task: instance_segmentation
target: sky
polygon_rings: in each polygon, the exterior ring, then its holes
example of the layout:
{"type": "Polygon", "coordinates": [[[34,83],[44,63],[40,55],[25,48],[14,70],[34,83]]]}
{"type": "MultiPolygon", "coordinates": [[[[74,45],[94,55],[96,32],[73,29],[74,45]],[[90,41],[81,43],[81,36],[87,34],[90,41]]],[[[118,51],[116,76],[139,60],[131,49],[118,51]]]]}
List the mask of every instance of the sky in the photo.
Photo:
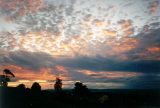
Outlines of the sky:
{"type": "MultiPolygon", "coordinates": [[[[159,88],[160,82],[160,0],[85,0],[0,0],[0,73],[6,68],[11,70],[16,76],[12,81],[29,80],[44,80],[48,81],[55,80],[55,77],[59,77],[66,81],[75,81],[88,82],[92,85],[98,83],[102,84],[106,83],[117,88],[125,88],[134,89],[139,88],[146,89],[155,89],[159,88]]],[[[106,89],[106,86],[102,87],[106,89]]]]}

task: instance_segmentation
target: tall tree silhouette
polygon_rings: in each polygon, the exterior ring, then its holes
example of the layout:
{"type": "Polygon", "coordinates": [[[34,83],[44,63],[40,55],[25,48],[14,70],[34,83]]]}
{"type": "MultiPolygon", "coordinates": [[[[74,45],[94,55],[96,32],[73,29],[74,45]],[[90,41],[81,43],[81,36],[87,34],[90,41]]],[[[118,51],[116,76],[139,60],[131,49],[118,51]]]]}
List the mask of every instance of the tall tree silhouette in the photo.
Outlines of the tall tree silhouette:
{"type": "Polygon", "coordinates": [[[55,90],[58,92],[62,90],[62,80],[61,79],[57,77],[56,80],[55,84],[54,85],[55,90]]]}
{"type": "Polygon", "coordinates": [[[3,75],[0,75],[0,86],[4,86],[7,87],[8,86],[8,82],[9,82],[11,77],[15,77],[15,75],[8,69],[4,69],[3,71],[3,75]]]}

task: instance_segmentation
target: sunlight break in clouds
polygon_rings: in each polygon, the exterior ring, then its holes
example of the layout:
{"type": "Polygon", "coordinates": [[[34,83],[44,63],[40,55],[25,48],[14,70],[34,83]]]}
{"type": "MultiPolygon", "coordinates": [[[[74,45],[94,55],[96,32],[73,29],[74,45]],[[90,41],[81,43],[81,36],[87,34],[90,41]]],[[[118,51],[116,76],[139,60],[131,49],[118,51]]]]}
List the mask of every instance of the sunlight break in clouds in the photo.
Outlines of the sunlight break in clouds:
{"type": "Polygon", "coordinates": [[[4,70],[1,70],[7,68],[11,70],[15,73],[16,79],[14,78],[13,80],[23,79],[26,80],[33,80],[31,81],[35,80],[39,81],[40,80],[56,80],[54,79],[58,76],[62,78],[64,80],[69,80],[68,71],[64,68],[66,67],[60,66],[59,65],[52,68],[41,68],[41,69],[36,71],[29,69],[18,66],[12,65],[7,65],[5,66],[0,66],[0,70],[1,72],[4,70]]]}
{"type": "Polygon", "coordinates": [[[94,78],[101,78],[112,79],[125,78],[129,78],[136,77],[142,75],[142,74],[134,72],[115,72],[117,71],[111,72],[106,72],[104,71],[100,72],[96,72],[88,70],[81,70],[78,72],[81,72],[86,75],[90,76],[94,78]]]}

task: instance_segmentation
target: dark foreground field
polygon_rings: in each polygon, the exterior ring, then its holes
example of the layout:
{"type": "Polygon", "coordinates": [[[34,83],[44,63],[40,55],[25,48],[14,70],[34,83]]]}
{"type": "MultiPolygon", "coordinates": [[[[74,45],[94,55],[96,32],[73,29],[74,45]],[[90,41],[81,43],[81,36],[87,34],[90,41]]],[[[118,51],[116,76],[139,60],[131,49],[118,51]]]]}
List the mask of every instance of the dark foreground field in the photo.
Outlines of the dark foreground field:
{"type": "Polygon", "coordinates": [[[160,91],[158,90],[90,90],[90,92],[86,94],[75,94],[70,90],[63,90],[62,92],[56,93],[54,90],[37,92],[31,92],[31,90],[12,88],[0,88],[0,108],[160,108],[160,91]]]}

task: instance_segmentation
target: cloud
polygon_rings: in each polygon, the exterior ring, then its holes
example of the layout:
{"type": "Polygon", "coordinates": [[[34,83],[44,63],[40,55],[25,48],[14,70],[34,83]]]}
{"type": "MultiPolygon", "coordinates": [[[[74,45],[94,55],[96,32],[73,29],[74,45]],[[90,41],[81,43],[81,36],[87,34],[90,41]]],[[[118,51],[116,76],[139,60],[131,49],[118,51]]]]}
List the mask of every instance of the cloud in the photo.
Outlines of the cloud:
{"type": "MultiPolygon", "coordinates": [[[[1,0],[0,5],[0,14],[8,20],[13,20],[16,25],[16,29],[11,33],[2,31],[0,34],[0,65],[9,68],[21,71],[23,73],[16,72],[19,78],[33,79],[36,78],[36,73],[38,79],[43,78],[38,74],[46,74],[46,78],[52,79],[49,75],[53,77],[60,74],[64,77],[81,80],[108,81],[107,78],[111,78],[115,79],[109,81],[124,81],[125,74],[126,76],[138,74],[150,75],[152,72],[155,76],[149,77],[153,79],[157,76],[160,70],[160,43],[159,31],[160,31],[159,17],[153,15],[150,20],[150,15],[146,14],[143,9],[140,13],[136,11],[140,9],[137,1],[130,6],[123,8],[131,3],[129,2],[107,2],[96,5],[97,2],[75,1],[64,1],[48,0],[44,2],[43,0],[1,0]],[[88,70],[92,74],[87,74],[88,70]],[[147,26],[143,24],[147,22],[147,26]],[[46,70],[48,72],[42,72],[46,70]],[[124,10],[127,8],[127,11],[124,10]],[[22,76],[26,74],[26,76],[22,76]]],[[[151,2],[148,10],[152,13],[156,13],[158,8],[157,2],[151,2]]],[[[141,77],[138,81],[146,80],[146,77],[141,77]]]]}
{"type": "Polygon", "coordinates": [[[148,31],[150,32],[145,33],[147,32],[143,32],[139,33],[136,37],[138,42],[137,46],[133,49],[131,51],[127,52],[128,57],[133,60],[138,59],[145,60],[143,59],[148,60],[160,60],[160,54],[159,56],[160,50],[159,51],[160,43],[160,39],[159,34],[160,28],[156,28],[158,29],[152,29],[148,31]]]}
{"type": "Polygon", "coordinates": [[[0,54],[2,55],[0,59],[1,63],[1,65],[5,65],[9,64],[10,65],[14,65],[28,68],[34,70],[39,70],[42,68],[53,67],[51,68],[55,67],[56,70],[60,70],[61,71],[63,70],[64,73],[68,71],[64,68],[62,67],[66,67],[71,70],[71,69],[75,70],[83,70],[102,71],[114,71],[133,72],[150,73],[158,73],[160,70],[160,61],[156,60],[139,60],[133,61],[127,60],[123,61],[112,58],[108,58],[99,56],[92,57],[84,56],[71,57],[57,58],[54,57],[45,53],[39,52],[30,52],[22,51],[19,51],[15,52],[4,53],[0,54]]]}
{"type": "Polygon", "coordinates": [[[103,32],[106,36],[115,37],[116,35],[116,31],[107,30],[103,30],[103,32]]]}
{"type": "Polygon", "coordinates": [[[108,22],[106,22],[102,20],[95,19],[93,22],[93,24],[96,24],[94,25],[98,27],[105,26],[109,26],[110,24],[109,20],[108,22]]]}
{"type": "Polygon", "coordinates": [[[118,21],[118,23],[121,27],[120,31],[123,32],[119,35],[124,35],[122,36],[127,37],[134,34],[134,32],[133,21],[129,19],[127,20],[123,20],[125,19],[118,21]]]}
{"type": "Polygon", "coordinates": [[[54,80],[56,76],[60,76],[63,80],[79,80],[85,82],[99,82],[116,83],[120,83],[129,88],[137,88],[142,85],[144,85],[140,88],[144,88],[148,87],[151,88],[155,88],[159,82],[158,77],[159,79],[160,65],[160,61],[156,60],[140,60],[136,61],[124,60],[123,61],[112,58],[108,58],[99,56],[92,57],[84,56],[71,57],[57,58],[42,52],[28,52],[24,51],[8,52],[2,52],[1,50],[0,57],[0,71],[2,72],[4,68],[8,68],[8,69],[12,70],[15,75],[17,80],[21,79],[30,80],[54,80]]]}
{"type": "Polygon", "coordinates": [[[53,62],[54,60],[51,56],[45,53],[37,52],[36,53],[32,52],[20,51],[16,51],[18,52],[9,52],[7,56],[4,56],[3,61],[3,63],[14,64],[20,66],[29,68],[35,70],[37,70],[41,68],[46,67],[54,66],[53,62]]]}
{"type": "MultiPolygon", "coordinates": [[[[63,1],[58,2],[54,1],[47,1],[45,5],[38,9],[36,13],[30,12],[20,18],[16,21],[17,27],[17,32],[12,35],[5,33],[0,36],[0,47],[7,50],[11,51],[22,50],[30,51],[39,52],[39,51],[54,55],[67,56],[76,56],[77,54],[81,55],[92,56],[100,55],[106,57],[111,57],[120,58],[125,60],[131,58],[125,54],[133,50],[134,50],[141,41],[137,42],[137,38],[134,37],[135,32],[134,29],[136,25],[133,18],[128,18],[118,19],[116,14],[112,19],[108,17],[105,17],[106,12],[112,16],[113,12],[108,13],[108,11],[103,11],[111,6],[107,5],[101,6],[105,9],[100,10],[101,16],[96,17],[94,13],[99,7],[94,7],[93,10],[89,9],[88,5],[81,6],[87,10],[85,11],[81,8],[75,8],[78,3],[78,0],[72,4],[73,1],[68,1],[67,3],[63,1]],[[72,15],[68,15],[67,12],[71,14],[72,15]],[[2,35],[6,35],[3,38],[2,35]]],[[[150,23],[149,27],[144,28],[150,30],[156,28],[152,28],[150,23]]],[[[83,1],[85,4],[91,3],[83,1]]],[[[118,16],[122,16],[119,11],[118,16]]],[[[129,4],[128,3],[121,3],[123,4],[129,4]]],[[[94,5],[96,4],[93,2],[94,5]]],[[[29,1],[35,1],[31,0],[29,1]]],[[[113,4],[115,3],[110,3],[113,4]]]]}
{"type": "Polygon", "coordinates": [[[149,7],[149,10],[150,14],[154,14],[158,11],[159,1],[157,0],[155,1],[150,2],[148,9],[149,7]]]}
{"type": "MultiPolygon", "coordinates": [[[[6,68],[11,70],[14,74],[16,77],[12,79],[15,80],[23,80],[21,79],[26,80],[55,80],[55,78],[59,76],[60,77],[64,80],[68,80],[71,78],[68,75],[68,71],[66,70],[65,72],[62,70],[57,69],[57,66],[53,67],[42,67],[38,70],[34,70],[29,68],[16,65],[11,65],[7,64],[9,65],[0,65],[0,73],[3,72],[3,69],[7,69],[6,68]]],[[[61,68],[65,69],[66,68],[61,66],[61,68]]]]}
{"type": "Polygon", "coordinates": [[[3,70],[3,69],[7,69],[5,68],[9,69],[14,73],[15,77],[13,80],[17,80],[21,79],[25,80],[23,79],[28,80],[54,80],[57,75],[52,72],[51,68],[44,68],[42,67],[41,69],[37,70],[33,70],[29,68],[16,65],[11,65],[7,64],[9,65],[3,65],[5,66],[0,65],[1,70],[0,68],[1,73],[3,70]]]}
{"type": "Polygon", "coordinates": [[[42,8],[43,4],[43,0],[1,0],[0,3],[0,10],[2,11],[0,11],[2,15],[4,15],[6,18],[6,20],[14,20],[21,16],[27,15],[26,14],[31,12],[33,13],[37,11],[41,8],[42,8]]]}
{"type": "MultiPolygon", "coordinates": [[[[68,41],[68,43],[62,42],[61,41],[60,45],[54,46],[54,44],[59,43],[61,39],[59,39],[60,37],[55,38],[51,38],[49,32],[46,37],[41,36],[41,32],[40,34],[36,33],[34,35],[31,33],[26,36],[22,37],[22,40],[15,40],[12,35],[8,34],[4,37],[2,37],[2,50],[4,45],[10,45],[8,44],[3,44],[3,42],[5,43],[9,42],[14,45],[16,41],[21,43],[18,44],[24,47],[19,47],[21,48],[25,47],[30,49],[26,49],[27,51],[13,51],[7,54],[8,56],[9,57],[3,56],[2,55],[0,60],[2,64],[3,62],[7,63],[14,64],[31,68],[36,70],[42,67],[47,67],[55,65],[60,65],[71,68],[80,69],[90,70],[113,71],[146,72],[158,72],[159,70],[159,57],[160,59],[159,50],[160,45],[159,42],[160,42],[159,33],[160,29],[159,28],[155,28],[156,23],[153,24],[149,24],[153,26],[154,27],[147,32],[142,32],[137,35],[137,36],[128,38],[126,37],[119,41],[109,40],[106,41],[107,46],[103,43],[99,43],[95,45],[95,49],[91,50],[89,45],[87,44],[86,46],[86,40],[83,40],[79,37],[73,39],[68,41]],[[76,51],[75,56],[72,56],[68,58],[67,57],[62,59],[57,60],[55,56],[54,55],[55,54],[63,53],[63,50],[67,51],[68,50],[72,51],[70,52],[72,53],[66,53],[70,55],[76,51]],[[30,40],[34,40],[40,43],[35,43],[32,45],[30,41],[30,40]],[[36,50],[36,48],[38,49],[43,42],[43,47],[40,48],[45,48],[40,50],[36,50]],[[40,51],[46,52],[46,53],[38,52],[40,51]],[[59,46],[58,50],[55,48],[59,46]],[[28,50],[32,49],[30,53],[28,50]],[[88,54],[88,56],[84,56],[86,55],[84,53],[88,54]],[[47,51],[51,52],[47,54],[47,51]],[[93,52],[94,56],[91,56],[93,52]],[[35,49],[34,45],[36,45],[35,49]]],[[[10,48],[13,49],[13,47],[10,48]]]]}
{"type": "Polygon", "coordinates": [[[144,74],[133,72],[120,72],[116,71],[118,72],[114,71],[109,71],[111,72],[107,71],[98,71],[84,70],[79,70],[78,72],[82,73],[93,78],[98,79],[102,79],[100,80],[104,79],[109,80],[113,80],[117,79],[115,80],[119,79],[123,78],[123,79],[135,77],[143,75],[144,74]]]}
{"type": "Polygon", "coordinates": [[[59,64],[57,64],[56,60],[51,56],[45,53],[39,52],[31,52],[21,51],[18,51],[14,52],[5,52],[1,53],[0,62],[0,69],[2,73],[3,69],[7,68],[15,72],[16,78],[19,79],[27,79],[32,80],[37,79],[42,80],[40,79],[49,80],[53,80],[54,77],[54,80],[56,76],[60,76],[61,77],[65,80],[69,79],[70,78],[68,73],[68,69],[65,67],[59,64]]]}
{"type": "Polygon", "coordinates": [[[80,70],[82,69],[86,70],[99,71],[116,71],[129,72],[133,72],[148,73],[155,73],[155,74],[159,72],[160,70],[160,61],[156,60],[143,60],[131,61],[125,60],[127,61],[123,61],[112,58],[108,58],[99,56],[93,57],[80,56],[80,57],[65,59],[61,60],[63,61],[57,61],[62,65],[71,68],[80,70]]]}
{"type": "Polygon", "coordinates": [[[152,46],[160,45],[159,44],[160,39],[159,35],[160,31],[159,33],[160,29],[160,28],[156,28],[158,29],[153,29],[149,31],[151,32],[147,33],[142,33],[138,34],[139,38],[139,40],[140,46],[138,47],[152,46]]]}
{"type": "Polygon", "coordinates": [[[159,75],[149,74],[150,75],[145,75],[137,77],[133,79],[131,79],[126,82],[127,86],[127,88],[136,89],[134,88],[141,89],[160,89],[160,85],[159,87],[160,83],[160,76],[159,75]]]}

